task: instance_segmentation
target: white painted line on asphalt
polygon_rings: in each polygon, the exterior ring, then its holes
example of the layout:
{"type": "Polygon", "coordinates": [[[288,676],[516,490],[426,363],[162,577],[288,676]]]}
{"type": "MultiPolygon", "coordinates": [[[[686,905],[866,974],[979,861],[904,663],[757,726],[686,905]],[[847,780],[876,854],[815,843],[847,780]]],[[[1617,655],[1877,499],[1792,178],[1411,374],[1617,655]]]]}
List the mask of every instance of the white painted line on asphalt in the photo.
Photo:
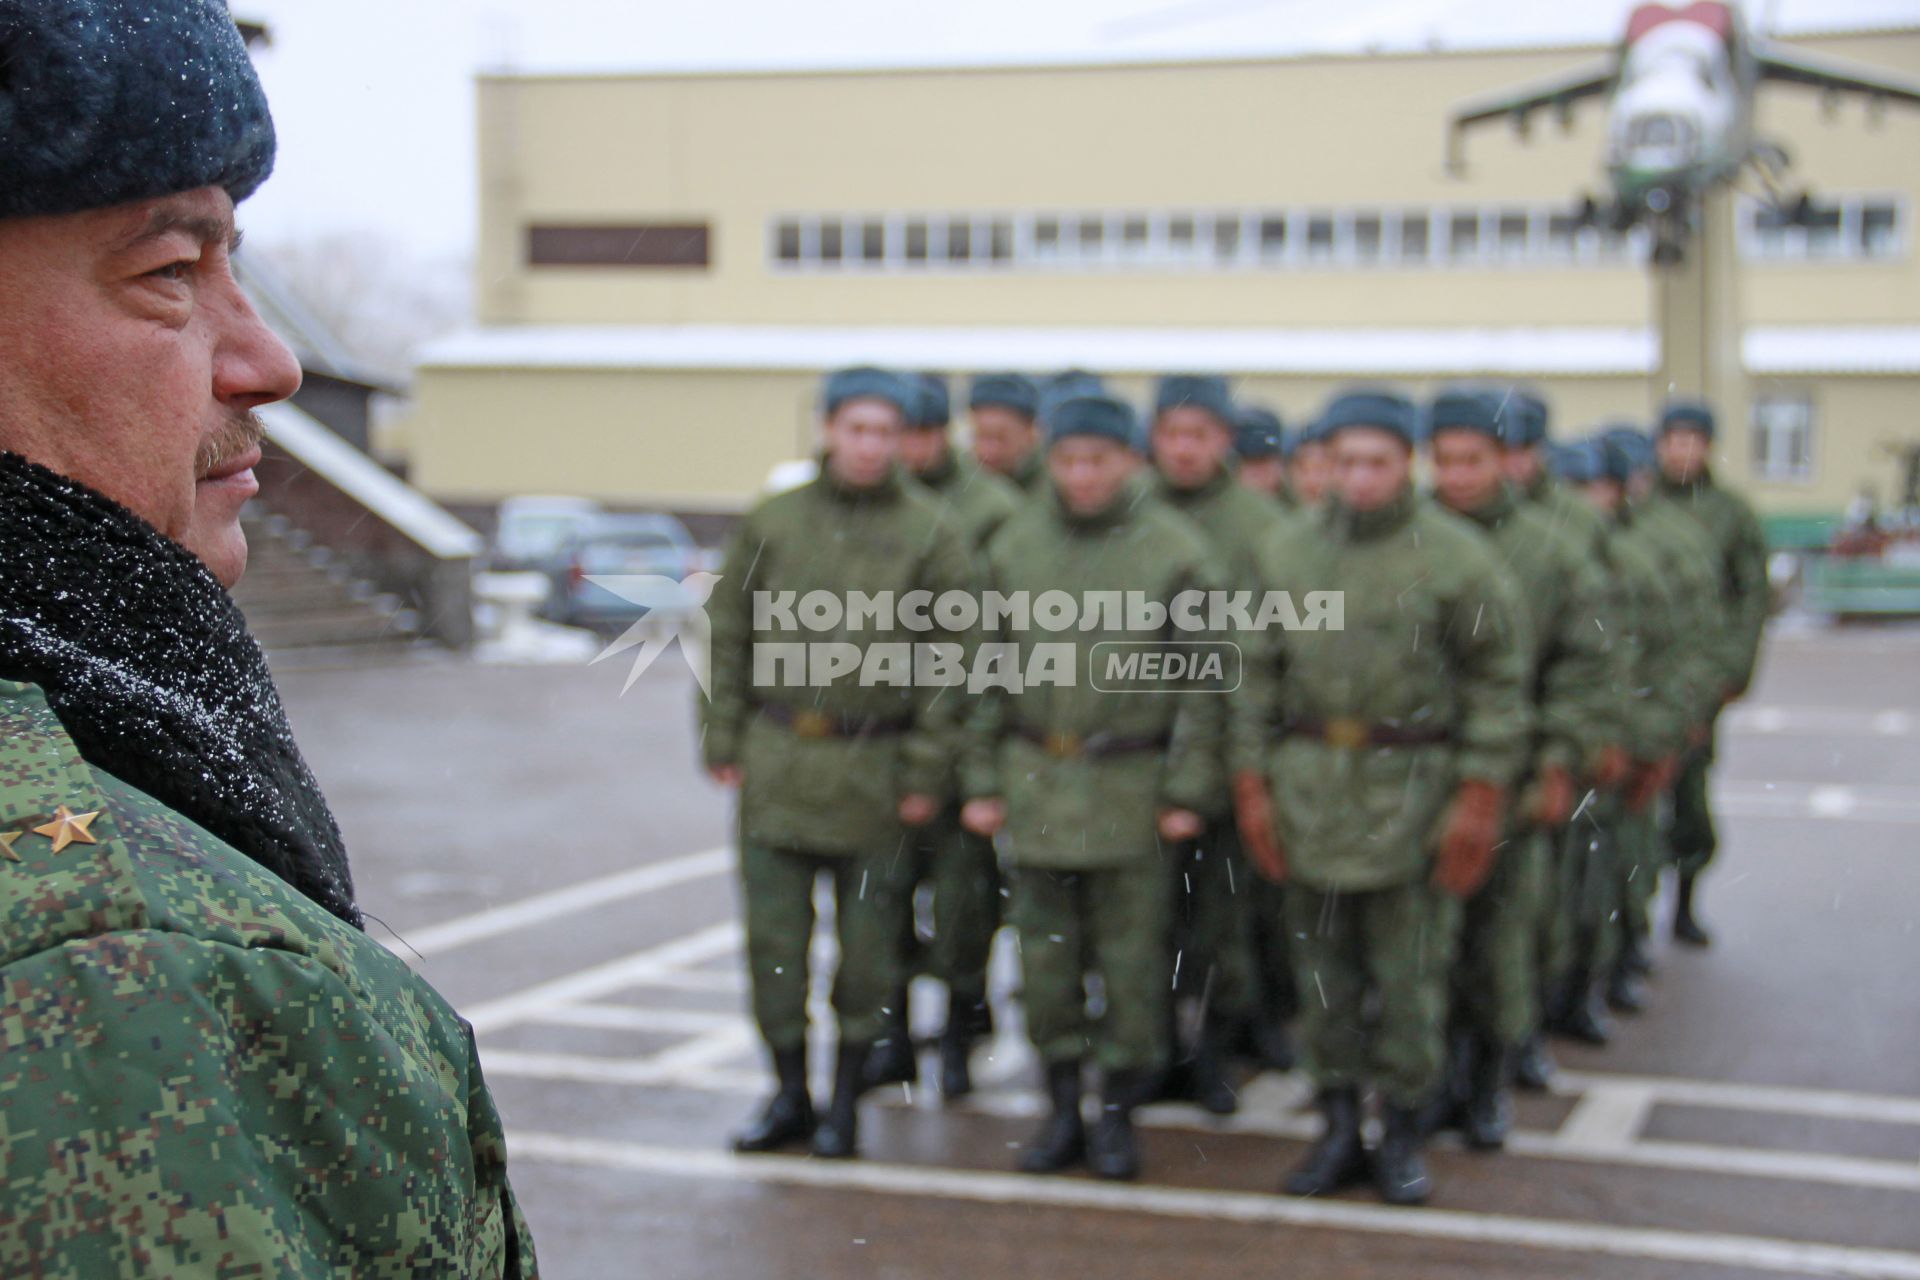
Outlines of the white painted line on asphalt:
{"type": "Polygon", "coordinates": [[[474,1006],[465,1015],[477,1032],[484,1033],[517,1023],[558,1006],[589,1002],[610,993],[644,983],[649,979],[731,953],[741,947],[743,932],[740,922],[730,919],[654,947],[474,1006]]]}
{"type": "Polygon", "coordinates": [[[1614,1154],[1634,1148],[1655,1101],[1654,1091],[1642,1085],[1597,1082],[1585,1092],[1554,1136],[1555,1147],[1573,1151],[1614,1154]]]}
{"type": "MultiPolygon", "coordinates": [[[[1629,1139],[1654,1101],[1653,1090],[1631,1085],[1600,1090],[1608,1098],[1571,1131],[1516,1130],[1508,1136],[1506,1154],[1532,1159],[1556,1159],[1623,1167],[1646,1167],[1920,1193],[1920,1166],[1901,1161],[1852,1158],[1804,1152],[1629,1139]]],[[[749,1097],[765,1093],[770,1081],[763,1071],[733,1066],[753,1045],[752,1033],[744,1024],[732,1052],[690,1040],[690,1065],[674,1069],[657,1062],[663,1055],[634,1059],[494,1050],[483,1046],[483,1065],[491,1074],[612,1085],[642,1085],[749,1097]]],[[[1137,1115],[1142,1128],[1180,1132],[1219,1133],[1309,1141],[1319,1134],[1319,1118],[1289,1105],[1311,1091],[1291,1078],[1258,1096],[1252,1088],[1243,1095],[1242,1111],[1228,1118],[1203,1116],[1190,1106],[1163,1103],[1143,1108],[1137,1115]]],[[[992,1089],[974,1093],[953,1113],[1018,1120],[1037,1116],[1043,1107],[1035,1090],[992,1089]]],[[[939,1105],[932,1090],[914,1090],[915,1101],[935,1110],[939,1105]]],[[[882,1103],[898,1100],[900,1091],[889,1088],[869,1096],[882,1103]]],[[[827,1038],[816,1037],[817,1061],[827,1061],[827,1038]]],[[[1577,1107],[1567,1123],[1574,1124],[1582,1109],[1577,1107]]]]}
{"type": "Polygon", "coordinates": [[[733,865],[731,849],[717,848],[648,864],[543,893],[399,936],[385,945],[404,958],[429,957],[467,945],[647,893],[727,872],[733,865]]]}
{"type": "Polygon", "coordinates": [[[748,986],[747,974],[738,971],[694,970],[656,972],[635,981],[635,986],[674,989],[701,992],[736,993],[744,992],[748,986]]]}
{"type": "Polygon", "coordinates": [[[1910,712],[1898,709],[1764,706],[1738,707],[1727,714],[1726,725],[1732,732],[1770,735],[1829,736],[1908,736],[1913,732],[1914,722],[1910,712]]]}
{"type": "Polygon", "coordinates": [[[1807,797],[1807,808],[1814,816],[1831,819],[1851,817],[1859,807],[1858,799],[1848,786],[1827,785],[1814,788],[1807,797]]]}
{"type": "Polygon", "coordinates": [[[1575,1096],[1596,1088],[1641,1087],[1651,1091],[1656,1103],[1825,1117],[1866,1122],[1920,1126],[1920,1098],[1787,1086],[1772,1086],[1672,1077],[1637,1076],[1613,1073],[1563,1070],[1555,1078],[1554,1093],[1575,1096]]]}
{"type": "Polygon", "coordinates": [[[742,1157],[714,1150],[609,1141],[516,1130],[508,1135],[509,1158],[639,1172],[667,1177],[811,1187],[1016,1206],[1152,1214],[1164,1217],[1350,1231],[1623,1258],[1750,1268],[1799,1276],[1848,1277],[1857,1280],[1920,1280],[1920,1254],[1751,1236],[1627,1227],[1439,1209],[1412,1210],[1339,1201],[1295,1199],[1255,1193],[1134,1185],[859,1161],[832,1162],[782,1156],[742,1157]]]}

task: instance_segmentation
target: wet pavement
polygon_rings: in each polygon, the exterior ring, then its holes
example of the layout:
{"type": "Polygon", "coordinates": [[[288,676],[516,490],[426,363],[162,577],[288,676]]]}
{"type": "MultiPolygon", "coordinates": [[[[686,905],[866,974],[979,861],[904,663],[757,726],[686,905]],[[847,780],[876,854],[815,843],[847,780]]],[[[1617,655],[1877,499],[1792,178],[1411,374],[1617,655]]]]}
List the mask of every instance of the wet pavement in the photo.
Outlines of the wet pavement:
{"type": "MultiPolygon", "coordinates": [[[[623,666],[506,668],[457,663],[281,673],[295,727],[348,835],[363,905],[479,1028],[484,1062],[509,1127],[510,1160],[550,1278],[733,1277],[1541,1277],[1920,1276],[1920,631],[1894,627],[1826,632],[1783,627],[1771,639],[1760,683],[1722,731],[1722,854],[1701,892],[1717,945],[1705,953],[1658,948],[1653,1004],[1602,1051],[1556,1044],[1563,1075],[1552,1096],[1524,1097],[1510,1151],[1489,1157],[1442,1145],[1431,1156],[1437,1191],[1429,1209],[1390,1210],[1363,1192],[1307,1203],[1274,1192],[1315,1126],[1300,1080],[1269,1074],[1245,1083],[1240,1115],[1224,1122],[1176,1105],[1144,1113],[1144,1179],[1131,1186],[1009,1173],[1040,1106],[1015,1007],[1002,1006],[1001,1037],[975,1056],[979,1094],[949,1109],[930,1090],[877,1093],[863,1110],[864,1161],[732,1157],[725,1142],[766,1086],[745,1006],[725,794],[697,773],[692,682],[676,658],[652,668],[622,698],[623,666]]],[[[939,1017],[933,990],[916,992],[916,1024],[930,1031],[939,1017]]]]}

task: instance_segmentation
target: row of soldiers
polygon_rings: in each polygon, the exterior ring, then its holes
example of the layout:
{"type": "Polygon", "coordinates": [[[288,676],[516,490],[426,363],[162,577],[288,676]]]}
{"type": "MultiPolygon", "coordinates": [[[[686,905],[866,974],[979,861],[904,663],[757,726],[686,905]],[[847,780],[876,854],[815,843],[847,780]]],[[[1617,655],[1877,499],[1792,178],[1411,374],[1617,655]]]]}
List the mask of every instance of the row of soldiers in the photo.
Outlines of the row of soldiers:
{"type": "MultiPolygon", "coordinates": [[[[739,792],[738,833],[753,1009],[779,1084],[735,1147],[854,1156],[862,1093],[918,1074],[907,1018],[909,982],[927,973],[949,993],[938,1064],[946,1098],[970,1091],[969,1050],[993,1029],[986,970],[996,929],[1015,930],[1027,1029],[1044,1067],[1050,1114],[1019,1160],[1023,1170],[1137,1177],[1134,1108],[1173,1095],[1224,1114],[1236,1106],[1228,1059],[1292,1066],[1295,1034],[1325,1124],[1285,1188],[1315,1196],[1370,1179],[1388,1202],[1419,1203],[1431,1192],[1421,1147],[1437,1127],[1456,1126],[1474,1148],[1500,1147],[1511,1119],[1510,1085],[1546,1086],[1546,1031],[1605,1042],[1606,1007],[1639,1008],[1655,889],[1666,866],[1678,867],[1677,941],[1705,946],[1694,887],[1715,846],[1705,786],[1719,711],[1748,687],[1767,608],[1764,550],[1752,512],[1710,476],[1714,415],[1700,402],[1670,403],[1651,437],[1622,424],[1568,446],[1549,445],[1547,404],[1522,388],[1461,387],[1420,406],[1387,387],[1347,390],[1296,436],[1210,375],[1162,378],[1147,421],[1091,374],[980,376],[968,387],[972,456],[952,439],[949,391],[942,380],[861,367],[825,380],[818,478],[759,503],[734,531],[711,603],[712,684],[700,713],[705,767],[739,792]],[[770,601],[852,594],[1149,600],[1150,632],[1125,609],[1083,611],[1074,630],[1076,671],[1036,683],[799,677],[765,658],[797,637],[770,601]],[[1239,655],[1232,677],[1198,671],[1160,688],[1102,682],[1092,659],[1104,646],[1196,644],[1168,622],[1171,604],[1193,592],[1339,596],[1340,625],[1215,630],[1239,655]],[[808,965],[817,882],[831,882],[839,957],[831,991],[838,1027],[831,1100],[817,1113],[808,1085],[808,965]],[[1362,1143],[1363,1098],[1381,1103],[1380,1141],[1362,1143]],[[1432,489],[1416,488],[1415,456],[1425,447],[1432,489]],[[1093,1124],[1083,1108],[1089,1073],[1098,1081],[1093,1124]]],[[[817,616],[807,637],[857,654],[905,639],[1006,658],[1021,672],[1061,637],[1003,613],[899,620],[848,612],[817,616]]]]}

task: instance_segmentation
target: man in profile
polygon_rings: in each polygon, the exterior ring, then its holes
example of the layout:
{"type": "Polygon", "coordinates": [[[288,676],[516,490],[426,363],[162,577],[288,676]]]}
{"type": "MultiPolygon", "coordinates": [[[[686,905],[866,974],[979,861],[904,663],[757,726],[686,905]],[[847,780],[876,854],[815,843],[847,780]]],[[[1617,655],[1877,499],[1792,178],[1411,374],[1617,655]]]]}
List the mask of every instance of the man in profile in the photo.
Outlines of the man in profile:
{"type": "Polygon", "coordinates": [[[0,1168],[8,1192],[0,1230],[0,1273],[56,1277],[294,1275],[533,1277],[532,1243],[507,1181],[502,1126],[480,1071],[470,1029],[425,982],[363,932],[340,832],[294,741],[264,660],[228,592],[247,564],[239,510],[253,492],[262,430],[253,410],[292,395],[301,379],[294,357],[254,314],[233,276],[234,208],[268,177],[276,145],[266,102],[233,22],[219,0],[0,0],[0,503],[0,1168]]]}

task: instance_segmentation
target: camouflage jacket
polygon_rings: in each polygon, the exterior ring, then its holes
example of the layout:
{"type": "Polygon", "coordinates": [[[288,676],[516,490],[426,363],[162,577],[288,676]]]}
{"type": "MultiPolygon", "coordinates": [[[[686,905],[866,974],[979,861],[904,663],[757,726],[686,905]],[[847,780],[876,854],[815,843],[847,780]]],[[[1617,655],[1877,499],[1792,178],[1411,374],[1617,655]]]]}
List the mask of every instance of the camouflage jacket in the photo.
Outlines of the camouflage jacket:
{"type": "Polygon", "coordinates": [[[537,1274],[530,1236],[507,1181],[502,1125],[481,1075],[470,1030],[446,1002],[397,958],[198,826],[83,760],[37,686],[0,680],[0,1180],[0,1274],[81,1280],[199,1280],[225,1276],[410,1280],[429,1275],[527,1280],[537,1274]]]}
{"type": "Polygon", "coordinates": [[[1658,483],[1653,501],[1688,516],[1705,532],[1712,548],[1728,637],[1727,691],[1738,695],[1751,682],[1770,605],[1766,537],[1750,505],[1740,496],[1716,484],[1708,472],[1685,484],[1663,480],[1658,483]]]}
{"type": "Polygon", "coordinates": [[[1409,491],[1387,507],[1362,514],[1333,501],[1312,521],[1289,524],[1259,549],[1260,588],[1301,597],[1317,592],[1343,593],[1341,628],[1265,629],[1246,637],[1245,686],[1227,702],[1233,769],[1265,774],[1272,789],[1277,825],[1295,880],[1319,890],[1371,890],[1413,882],[1426,874],[1439,821],[1460,781],[1468,779],[1509,787],[1525,766],[1534,728],[1527,691],[1533,640],[1518,588],[1484,534],[1409,491]],[[1421,739],[1382,747],[1364,739],[1378,729],[1421,739]]]}
{"type": "MultiPolygon", "coordinates": [[[[1023,630],[1008,626],[985,634],[984,643],[1009,646],[1014,668],[1024,674],[1043,645],[1070,645],[1074,679],[992,691],[974,700],[961,779],[966,797],[1004,796],[1009,814],[1001,851],[1009,865],[1077,871],[1140,863],[1157,856],[1156,813],[1161,806],[1205,810],[1225,789],[1217,743],[1225,698],[1196,678],[1158,685],[1110,675],[1112,658],[1214,637],[1179,631],[1164,617],[1156,629],[1129,629],[1126,618],[1101,613],[1096,603],[1072,631],[1048,631],[1036,620],[1023,630]],[[1104,739],[1142,743],[1141,748],[1104,754],[1080,747],[1104,739]]],[[[1052,491],[1027,504],[988,544],[989,588],[1035,601],[1052,591],[1086,603],[1104,595],[1118,601],[1132,592],[1164,610],[1181,592],[1212,590],[1217,584],[1207,570],[1208,550],[1198,529],[1150,496],[1150,487],[1135,480],[1109,509],[1089,517],[1071,514],[1052,491]]]]}
{"type": "Polygon", "coordinates": [[[1602,618],[1611,586],[1598,548],[1584,544],[1582,531],[1556,523],[1548,507],[1522,501],[1512,489],[1504,487],[1478,510],[1455,512],[1485,533],[1518,587],[1532,642],[1530,695],[1536,715],[1529,772],[1557,765],[1578,776],[1593,765],[1600,748],[1620,742],[1623,726],[1617,695],[1626,655],[1612,651],[1602,618]]]}
{"type": "Polygon", "coordinates": [[[971,547],[982,547],[1000,525],[1020,508],[1025,493],[1008,480],[992,472],[968,455],[949,449],[945,457],[927,472],[914,476],[916,481],[952,509],[961,532],[971,547]]]}
{"type": "Polygon", "coordinates": [[[731,537],[711,603],[712,689],[700,707],[703,759],[708,766],[737,765],[743,771],[738,826],[744,840],[828,856],[855,856],[893,848],[900,838],[897,803],[909,793],[951,799],[961,698],[936,683],[918,681],[905,663],[868,676],[867,664],[927,645],[963,645],[971,635],[934,624],[915,630],[911,596],[925,591],[928,603],[949,592],[974,593],[975,557],[949,507],[897,471],[874,489],[847,489],[826,468],[811,484],[769,498],[747,514],[731,537]],[[892,603],[875,622],[855,609],[854,593],[892,603]],[[834,605],[834,616],[810,620],[800,601],[812,598],[834,605]],[[844,672],[828,671],[821,654],[852,655],[858,666],[844,672]]]}

